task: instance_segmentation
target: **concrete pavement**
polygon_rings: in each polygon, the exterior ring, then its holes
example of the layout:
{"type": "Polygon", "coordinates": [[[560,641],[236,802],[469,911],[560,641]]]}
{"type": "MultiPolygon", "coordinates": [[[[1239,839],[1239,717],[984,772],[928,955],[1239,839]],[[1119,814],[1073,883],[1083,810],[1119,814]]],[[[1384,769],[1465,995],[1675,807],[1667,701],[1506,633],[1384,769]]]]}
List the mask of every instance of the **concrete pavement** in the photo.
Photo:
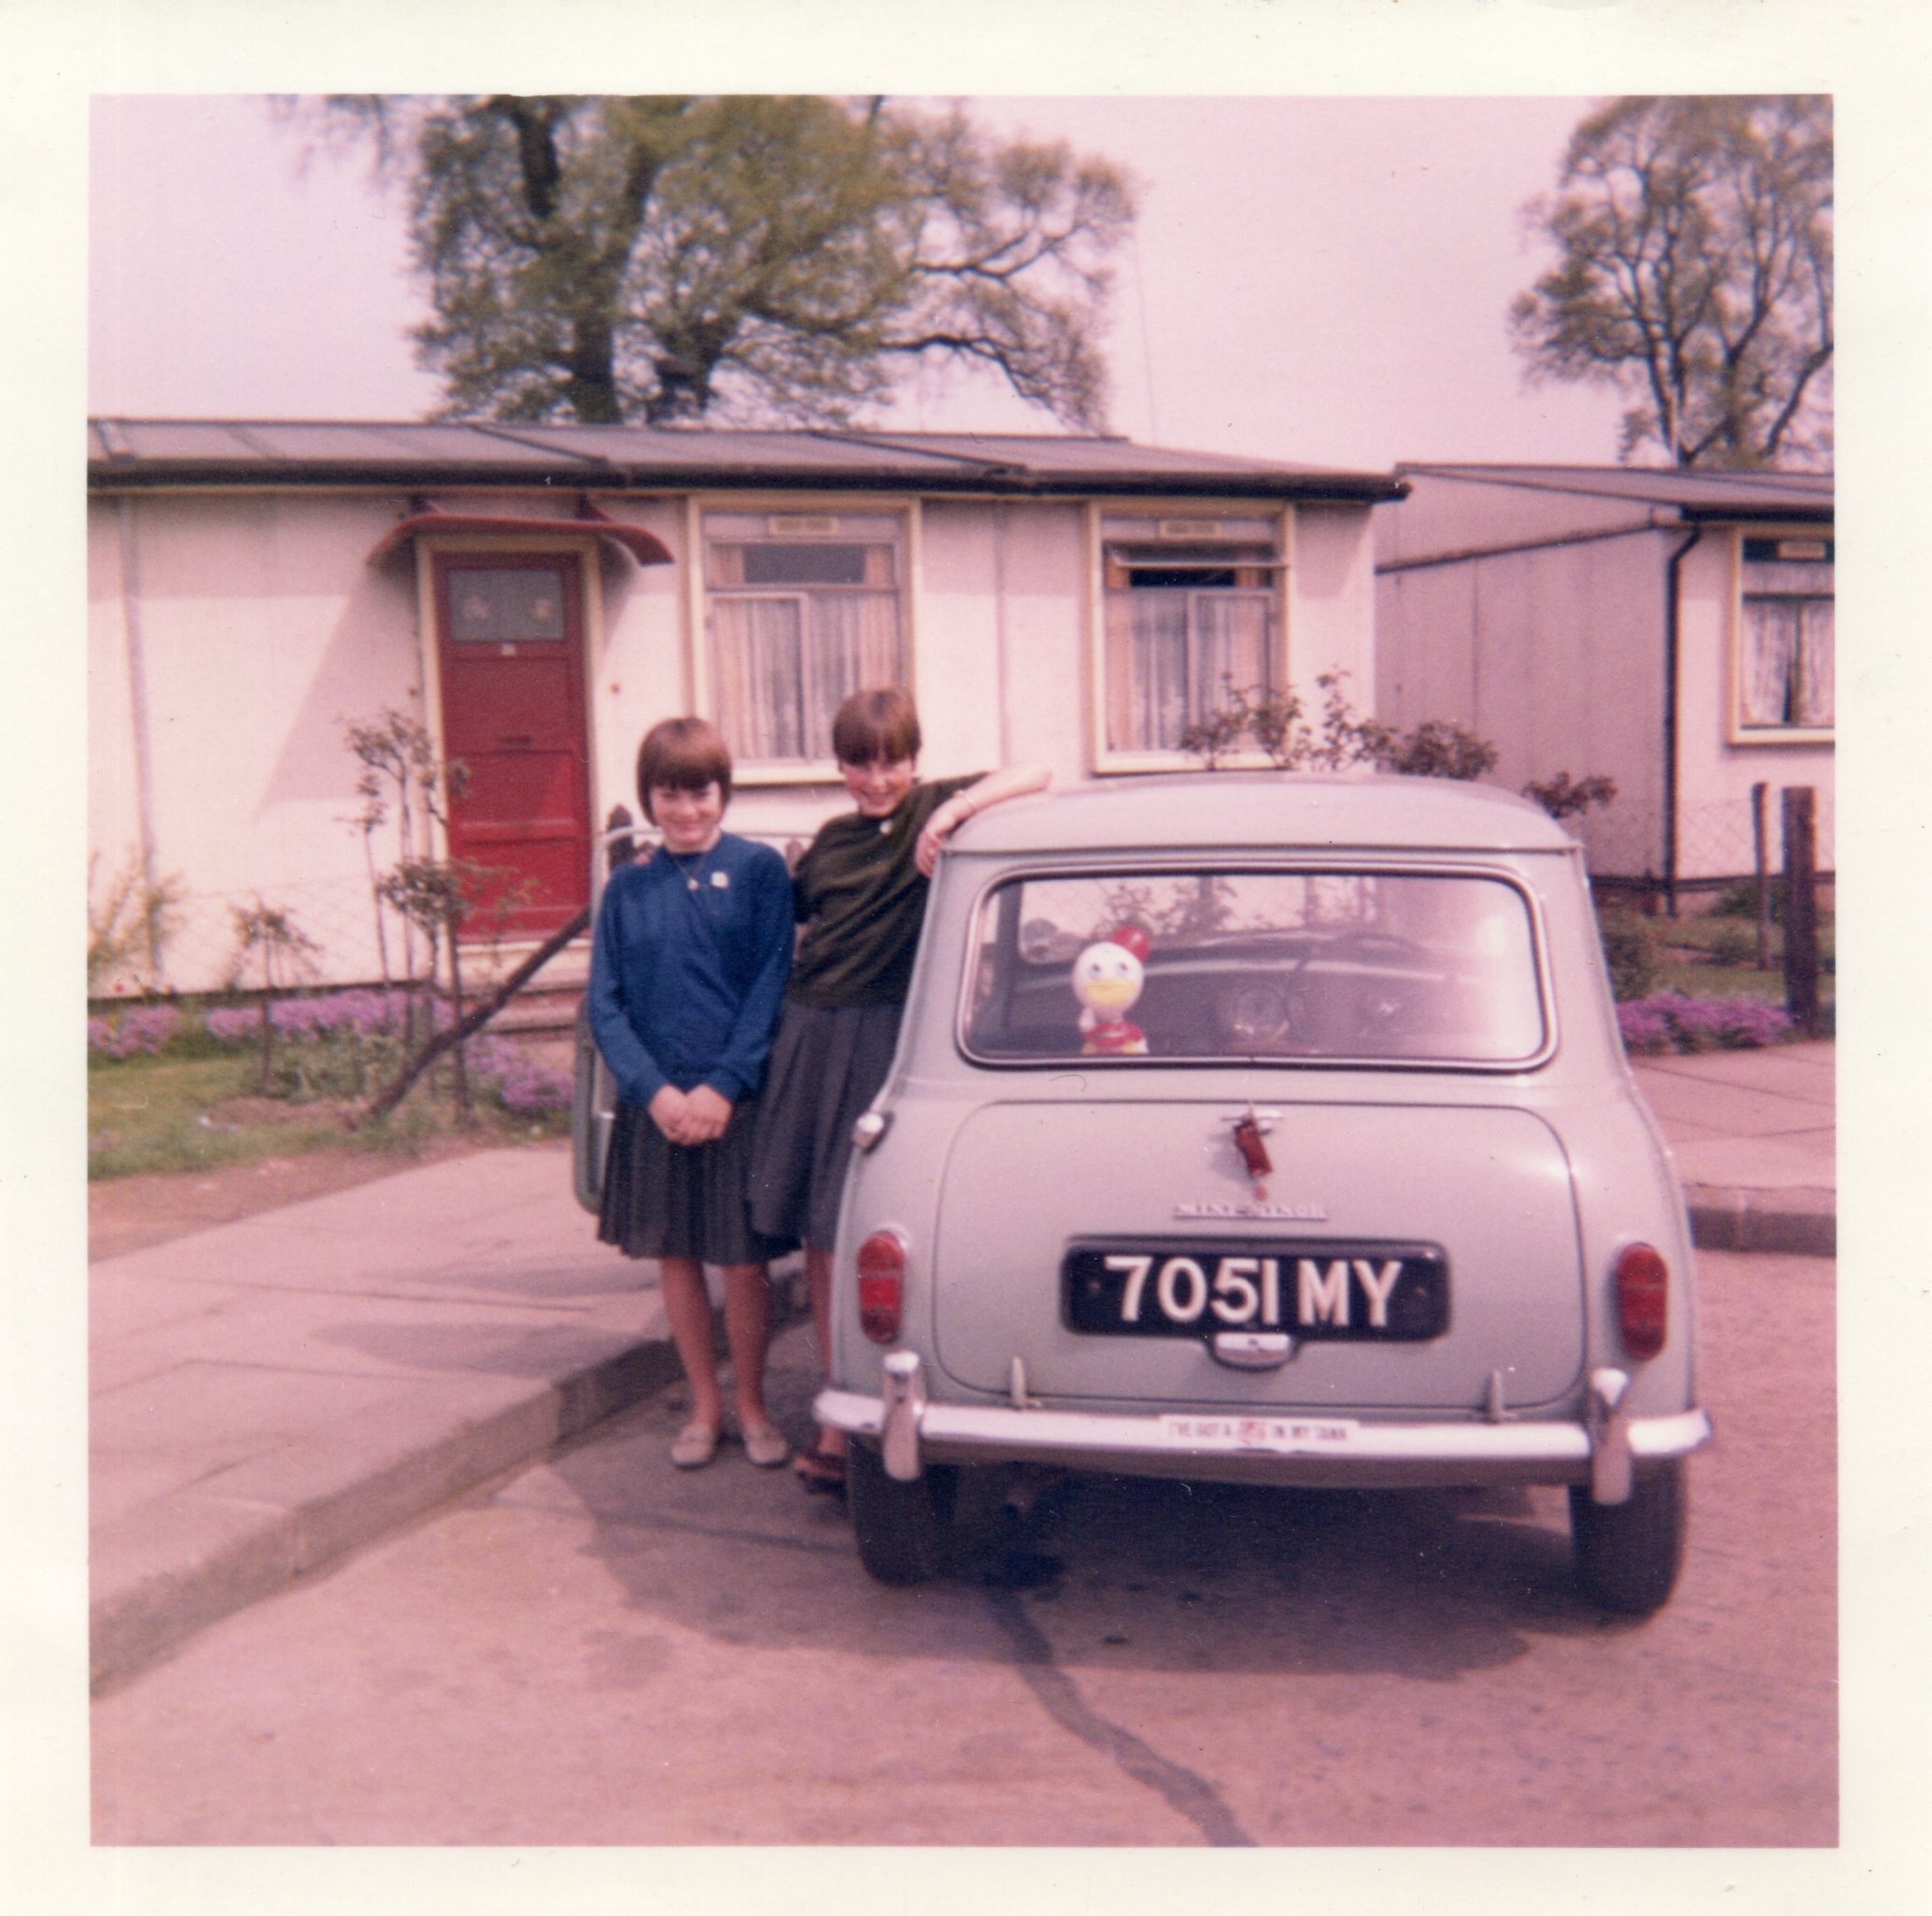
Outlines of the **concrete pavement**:
{"type": "Polygon", "coordinates": [[[1697,1244],[1707,1248],[1834,1256],[1836,1244],[1835,1043],[1821,1039],[1756,1050],[1662,1057],[1637,1061],[1636,1072],[1643,1092],[1669,1137],[1685,1194],[1697,1244]]]}
{"type": "MultiPolygon", "coordinates": [[[[139,1669],[193,1632],[542,1452],[679,1375],[650,1272],[595,1242],[592,1222],[571,1198],[567,1151],[543,1147],[487,1152],[421,1167],[94,1264],[90,1285],[92,1669],[96,1685],[139,1669]]],[[[1701,1246],[1829,1254],[1835,1244],[1833,1046],[1818,1043],[1641,1062],[1637,1075],[1673,1147],[1701,1246]]]]}

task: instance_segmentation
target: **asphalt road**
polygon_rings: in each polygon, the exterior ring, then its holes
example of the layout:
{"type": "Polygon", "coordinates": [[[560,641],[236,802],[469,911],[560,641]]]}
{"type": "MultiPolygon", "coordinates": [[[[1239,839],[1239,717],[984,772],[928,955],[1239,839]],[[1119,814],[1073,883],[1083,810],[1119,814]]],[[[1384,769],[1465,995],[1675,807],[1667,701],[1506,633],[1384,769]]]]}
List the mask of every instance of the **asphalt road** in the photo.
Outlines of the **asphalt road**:
{"type": "MultiPolygon", "coordinates": [[[[1704,1254],[1704,1387],[1720,1441],[1693,1465],[1690,1561],[1671,1606],[1646,1624],[1607,1618],[1572,1589],[1561,1493],[1321,1495],[1091,1481],[1050,1490],[1022,1515],[988,1502],[957,1575],[916,1591],[881,1589],[858,1568],[842,1509],[727,1451],[706,1472],[674,1473],[664,1454],[681,1416],[675,1392],[610,1423],[572,1449],[209,1631],[93,1705],[94,1842],[108,1844],[1737,1845],[1829,1846],[1837,1838],[1833,1267],[1826,1260],[1704,1254]]],[[[808,1343],[794,1330],[777,1351],[775,1406],[794,1431],[806,1428],[808,1343]]]]}

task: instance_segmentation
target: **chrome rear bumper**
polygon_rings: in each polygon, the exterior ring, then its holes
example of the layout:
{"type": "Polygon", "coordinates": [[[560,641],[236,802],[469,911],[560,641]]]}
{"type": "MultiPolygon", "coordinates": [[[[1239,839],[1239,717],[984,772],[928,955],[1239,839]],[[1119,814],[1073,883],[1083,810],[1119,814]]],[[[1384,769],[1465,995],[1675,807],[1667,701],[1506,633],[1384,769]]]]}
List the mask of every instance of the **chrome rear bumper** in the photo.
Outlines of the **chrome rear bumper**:
{"type": "Polygon", "coordinates": [[[1395,1422],[1317,1416],[1250,1417],[1237,1408],[1210,1420],[1234,1427],[1206,1442],[1192,1442],[1161,1416],[931,1402],[917,1355],[897,1350],[886,1357],[880,1396],[826,1388],[813,1406],[821,1421],[880,1444],[888,1474],[910,1482],[929,1464],[1015,1461],[1132,1474],[1303,1486],[1390,1487],[1513,1483],[1591,1483],[1595,1501],[1612,1503],[1627,1499],[1635,1467],[1690,1455],[1711,1440],[1711,1421],[1701,1408],[1661,1416],[1630,1416],[1623,1407],[1626,1374],[1603,1369],[1591,1374],[1587,1418],[1395,1422]]]}

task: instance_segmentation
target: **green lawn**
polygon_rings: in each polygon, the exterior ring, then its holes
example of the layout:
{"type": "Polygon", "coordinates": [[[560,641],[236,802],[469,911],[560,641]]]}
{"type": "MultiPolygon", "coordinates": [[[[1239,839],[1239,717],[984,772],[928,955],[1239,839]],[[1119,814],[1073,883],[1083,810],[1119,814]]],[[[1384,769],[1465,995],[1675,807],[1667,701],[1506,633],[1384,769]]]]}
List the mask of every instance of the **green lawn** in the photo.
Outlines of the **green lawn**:
{"type": "Polygon", "coordinates": [[[309,1119],[271,1125],[244,1123],[219,1116],[222,1106],[253,1091],[255,1059],[230,1055],[214,1057],[145,1057],[90,1062],[88,1089],[89,1173],[91,1179],[155,1171],[194,1171],[263,1156],[345,1143],[344,1126],[331,1113],[318,1108],[309,1119]]]}
{"type": "MultiPolygon", "coordinates": [[[[1772,925],[1770,936],[1770,968],[1759,970],[1754,962],[1756,929],[1753,920],[1711,914],[1650,921],[1659,948],[1657,987],[1709,998],[1744,997],[1780,1004],[1784,1000],[1782,926],[1772,925]]],[[[1835,997],[1835,924],[1829,915],[1820,914],[1820,1004],[1830,1005],[1835,997]]]]}
{"type": "MultiPolygon", "coordinates": [[[[377,1152],[412,1154],[431,1137],[458,1129],[446,1098],[430,1099],[420,1085],[390,1120],[351,1132],[340,1105],[260,1099],[256,1094],[260,1061],[253,1052],[194,1055],[191,1050],[180,1055],[90,1060],[88,1088],[89,1174],[92,1180],[147,1172],[191,1172],[273,1156],[289,1156],[325,1147],[349,1147],[377,1152]]],[[[479,1099],[467,1134],[504,1144],[559,1134],[567,1124],[562,1113],[538,1120],[513,1117],[492,1102],[479,1099]]]]}

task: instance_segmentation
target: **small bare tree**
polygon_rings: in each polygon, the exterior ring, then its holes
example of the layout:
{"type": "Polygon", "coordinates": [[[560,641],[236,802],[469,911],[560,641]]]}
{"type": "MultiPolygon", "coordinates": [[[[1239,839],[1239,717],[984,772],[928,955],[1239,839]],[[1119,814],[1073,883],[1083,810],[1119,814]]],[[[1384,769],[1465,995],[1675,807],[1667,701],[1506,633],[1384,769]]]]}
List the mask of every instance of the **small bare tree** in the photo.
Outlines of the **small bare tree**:
{"type": "MultiPolygon", "coordinates": [[[[444,794],[460,796],[467,775],[460,764],[441,765],[427,729],[414,714],[388,707],[371,723],[351,722],[345,726],[346,743],[361,767],[355,789],[361,806],[353,822],[361,834],[372,893],[379,964],[386,989],[393,983],[388,935],[388,913],[393,909],[401,920],[402,975],[410,993],[406,1014],[407,1036],[413,1042],[417,1034],[417,937],[422,920],[400,902],[390,880],[405,866],[434,864],[433,829],[447,823],[442,801],[444,794]],[[386,869],[378,867],[375,838],[385,824],[394,826],[394,863],[386,869]]],[[[427,974],[431,988],[437,969],[433,946],[427,974]]]]}
{"type": "Polygon", "coordinates": [[[263,1097],[271,1092],[273,1075],[273,1031],[272,1004],[276,993],[311,970],[319,947],[298,925],[289,910],[269,906],[257,895],[251,907],[231,907],[235,935],[235,951],[230,986],[239,984],[252,956],[260,967],[261,993],[260,1010],[261,1052],[259,1089],[263,1097]]]}
{"type": "MultiPolygon", "coordinates": [[[[443,951],[446,950],[453,1025],[461,1029],[466,1014],[459,937],[487,898],[490,899],[491,938],[499,937],[507,919],[526,901],[528,887],[522,883],[503,887],[501,869],[467,860],[402,860],[380,882],[385,901],[425,936],[429,943],[429,971],[433,979],[443,951]]],[[[465,1057],[460,1041],[453,1047],[455,1095],[458,1109],[467,1118],[471,1106],[465,1057]]]]}
{"type": "MultiPolygon", "coordinates": [[[[361,768],[355,788],[361,807],[350,823],[361,833],[374,909],[379,958],[386,986],[391,979],[387,923],[390,913],[400,921],[405,980],[409,988],[404,1066],[364,1116],[375,1116],[394,1107],[429,1064],[445,1050],[453,1050],[454,1093],[458,1110],[467,1118],[472,1105],[461,1038],[469,1034],[460,936],[483,916],[493,941],[528,900],[529,887],[500,867],[441,856],[437,845],[449,839],[449,802],[463,796],[469,775],[460,761],[440,762],[426,727],[412,713],[386,708],[374,722],[346,724],[345,740],[361,768]],[[430,1007],[446,953],[454,1037],[437,1031],[430,1007]],[[394,828],[396,857],[387,867],[380,867],[374,841],[386,824],[394,828]]],[[[518,972],[512,990],[535,970],[518,972]]],[[[485,1010],[486,1017],[503,1000],[499,996],[485,1010]]],[[[546,959],[565,939],[543,951],[546,959]]]]}

